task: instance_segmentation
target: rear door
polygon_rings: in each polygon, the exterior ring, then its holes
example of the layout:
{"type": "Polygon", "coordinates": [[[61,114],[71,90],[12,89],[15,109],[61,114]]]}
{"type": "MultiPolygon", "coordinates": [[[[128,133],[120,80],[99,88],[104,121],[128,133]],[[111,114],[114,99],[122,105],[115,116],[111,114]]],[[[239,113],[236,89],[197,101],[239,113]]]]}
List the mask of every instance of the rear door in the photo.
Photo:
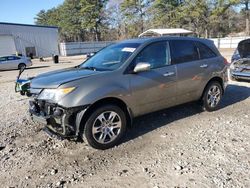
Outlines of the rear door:
{"type": "MultiPolygon", "coordinates": [[[[203,78],[206,83],[204,84],[206,84],[208,80],[212,77],[212,75],[215,71],[219,71],[221,70],[220,65],[221,67],[221,63],[219,62],[222,62],[221,57],[217,57],[219,56],[207,46],[206,45],[202,43],[197,41],[196,44],[198,49],[200,60],[201,66],[199,67],[203,69],[204,76],[203,78]]],[[[224,64],[222,64],[223,66],[224,68],[224,64]]]]}
{"type": "Polygon", "coordinates": [[[148,63],[152,66],[150,71],[142,72],[135,74],[130,74],[130,83],[132,92],[132,96],[134,103],[132,104],[135,115],[139,115],[154,111],[175,105],[176,101],[176,65],[170,65],[170,58],[169,45],[167,41],[161,41],[152,43],[145,47],[135,58],[133,62],[134,66],[135,64],[144,62],[148,63]]]}
{"type": "Polygon", "coordinates": [[[178,79],[177,84],[177,98],[178,104],[180,104],[194,100],[198,99],[200,97],[199,95],[199,91],[201,88],[203,84],[204,80],[204,68],[206,68],[202,61],[200,61],[198,49],[195,42],[190,40],[171,40],[170,42],[171,54],[171,62],[177,66],[177,75],[178,79]]]}
{"type": "Polygon", "coordinates": [[[8,56],[7,58],[8,64],[11,69],[17,69],[20,62],[20,58],[15,56],[8,56]]]}

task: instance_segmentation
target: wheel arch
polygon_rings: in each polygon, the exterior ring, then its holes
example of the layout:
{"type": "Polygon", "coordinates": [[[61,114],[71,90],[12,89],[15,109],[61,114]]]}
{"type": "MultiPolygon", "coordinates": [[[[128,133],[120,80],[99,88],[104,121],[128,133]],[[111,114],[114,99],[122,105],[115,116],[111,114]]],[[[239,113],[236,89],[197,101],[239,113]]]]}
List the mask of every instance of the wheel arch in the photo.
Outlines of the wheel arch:
{"type": "Polygon", "coordinates": [[[223,95],[225,91],[224,90],[223,84],[224,86],[223,79],[221,77],[217,76],[212,78],[211,78],[206,85],[203,90],[201,98],[202,98],[207,87],[211,82],[216,81],[221,85],[222,90],[223,94],[222,92],[223,95]]]}
{"type": "Polygon", "coordinates": [[[20,62],[18,65],[18,69],[20,69],[20,66],[23,65],[26,67],[27,66],[24,62],[20,62]]]}
{"type": "Polygon", "coordinates": [[[77,131],[78,129],[77,133],[79,137],[83,132],[85,124],[87,120],[93,111],[99,107],[102,106],[110,104],[116,105],[121,108],[124,112],[126,116],[127,121],[127,125],[130,129],[132,127],[133,119],[133,115],[131,110],[124,101],[118,98],[114,97],[108,97],[99,100],[92,104],[85,110],[83,115],[81,116],[81,120],[77,120],[80,121],[79,125],[77,125],[76,129],[77,127],[77,131]]]}

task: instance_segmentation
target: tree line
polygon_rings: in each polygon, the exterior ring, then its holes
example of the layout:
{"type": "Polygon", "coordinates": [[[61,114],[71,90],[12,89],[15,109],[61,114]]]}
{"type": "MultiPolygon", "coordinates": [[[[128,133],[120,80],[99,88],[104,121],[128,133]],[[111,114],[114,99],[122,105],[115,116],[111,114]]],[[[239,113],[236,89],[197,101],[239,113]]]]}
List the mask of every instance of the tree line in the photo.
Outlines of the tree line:
{"type": "Polygon", "coordinates": [[[48,10],[41,10],[35,18],[35,23],[39,25],[58,26],[60,33],[60,40],[65,42],[76,41],[89,41],[112,40],[121,40],[127,38],[134,38],[144,31],[151,28],[183,28],[194,31],[198,37],[222,37],[239,33],[241,32],[246,35],[249,35],[249,10],[250,0],[65,0],[63,4],[48,10]]]}

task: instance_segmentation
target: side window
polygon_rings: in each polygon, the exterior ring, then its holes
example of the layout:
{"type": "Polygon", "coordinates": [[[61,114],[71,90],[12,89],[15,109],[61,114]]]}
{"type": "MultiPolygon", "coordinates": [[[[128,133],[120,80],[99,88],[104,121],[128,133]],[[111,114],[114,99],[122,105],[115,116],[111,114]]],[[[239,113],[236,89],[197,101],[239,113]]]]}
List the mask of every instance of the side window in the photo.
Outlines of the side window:
{"type": "Polygon", "coordinates": [[[11,61],[12,60],[17,60],[22,58],[15,56],[8,56],[7,59],[11,61]]]}
{"type": "Polygon", "coordinates": [[[6,61],[6,57],[0,57],[0,62],[6,61]]]}
{"type": "Polygon", "coordinates": [[[196,47],[194,42],[193,41],[185,40],[172,40],[174,41],[170,41],[171,53],[171,55],[172,63],[175,64],[187,62],[198,60],[199,60],[199,56],[198,54],[197,47],[196,47]]]}
{"type": "Polygon", "coordinates": [[[13,56],[15,60],[20,60],[22,58],[15,56],[13,56]]]}
{"type": "Polygon", "coordinates": [[[168,43],[165,41],[161,41],[163,42],[156,42],[149,45],[142,50],[137,56],[134,60],[135,65],[136,64],[142,62],[146,62],[150,64],[152,69],[157,68],[163,67],[164,66],[169,65],[169,54],[168,43]]]}
{"type": "Polygon", "coordinates": [[[10,61],[15,60],[15,57],[11,56],[10,56],[6,58],[8,59],[6,60],[10,61]]]}
{"type": "Polygon", "coordinates": [[[196,43],[199,51],[200,59],[206,59],[216,57],[216,54],[208,47],[204,44],[200,43],[202,42],[198,42],[196,43]]]}

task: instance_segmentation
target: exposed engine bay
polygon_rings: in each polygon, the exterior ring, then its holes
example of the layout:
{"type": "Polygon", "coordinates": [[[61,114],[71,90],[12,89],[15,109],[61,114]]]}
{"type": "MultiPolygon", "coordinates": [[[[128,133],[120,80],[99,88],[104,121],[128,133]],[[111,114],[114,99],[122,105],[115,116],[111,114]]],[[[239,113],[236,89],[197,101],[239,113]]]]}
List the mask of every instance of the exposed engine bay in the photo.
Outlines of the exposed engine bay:
{"type": "Polygon", "coordinates": [[[237,80],[241,79],[244,80],[250,80],[250,39],[246,39],[248,40],[241,41],[238,46],[232,58],[232,63],[230,67],[231,78],[237,80]]]}

